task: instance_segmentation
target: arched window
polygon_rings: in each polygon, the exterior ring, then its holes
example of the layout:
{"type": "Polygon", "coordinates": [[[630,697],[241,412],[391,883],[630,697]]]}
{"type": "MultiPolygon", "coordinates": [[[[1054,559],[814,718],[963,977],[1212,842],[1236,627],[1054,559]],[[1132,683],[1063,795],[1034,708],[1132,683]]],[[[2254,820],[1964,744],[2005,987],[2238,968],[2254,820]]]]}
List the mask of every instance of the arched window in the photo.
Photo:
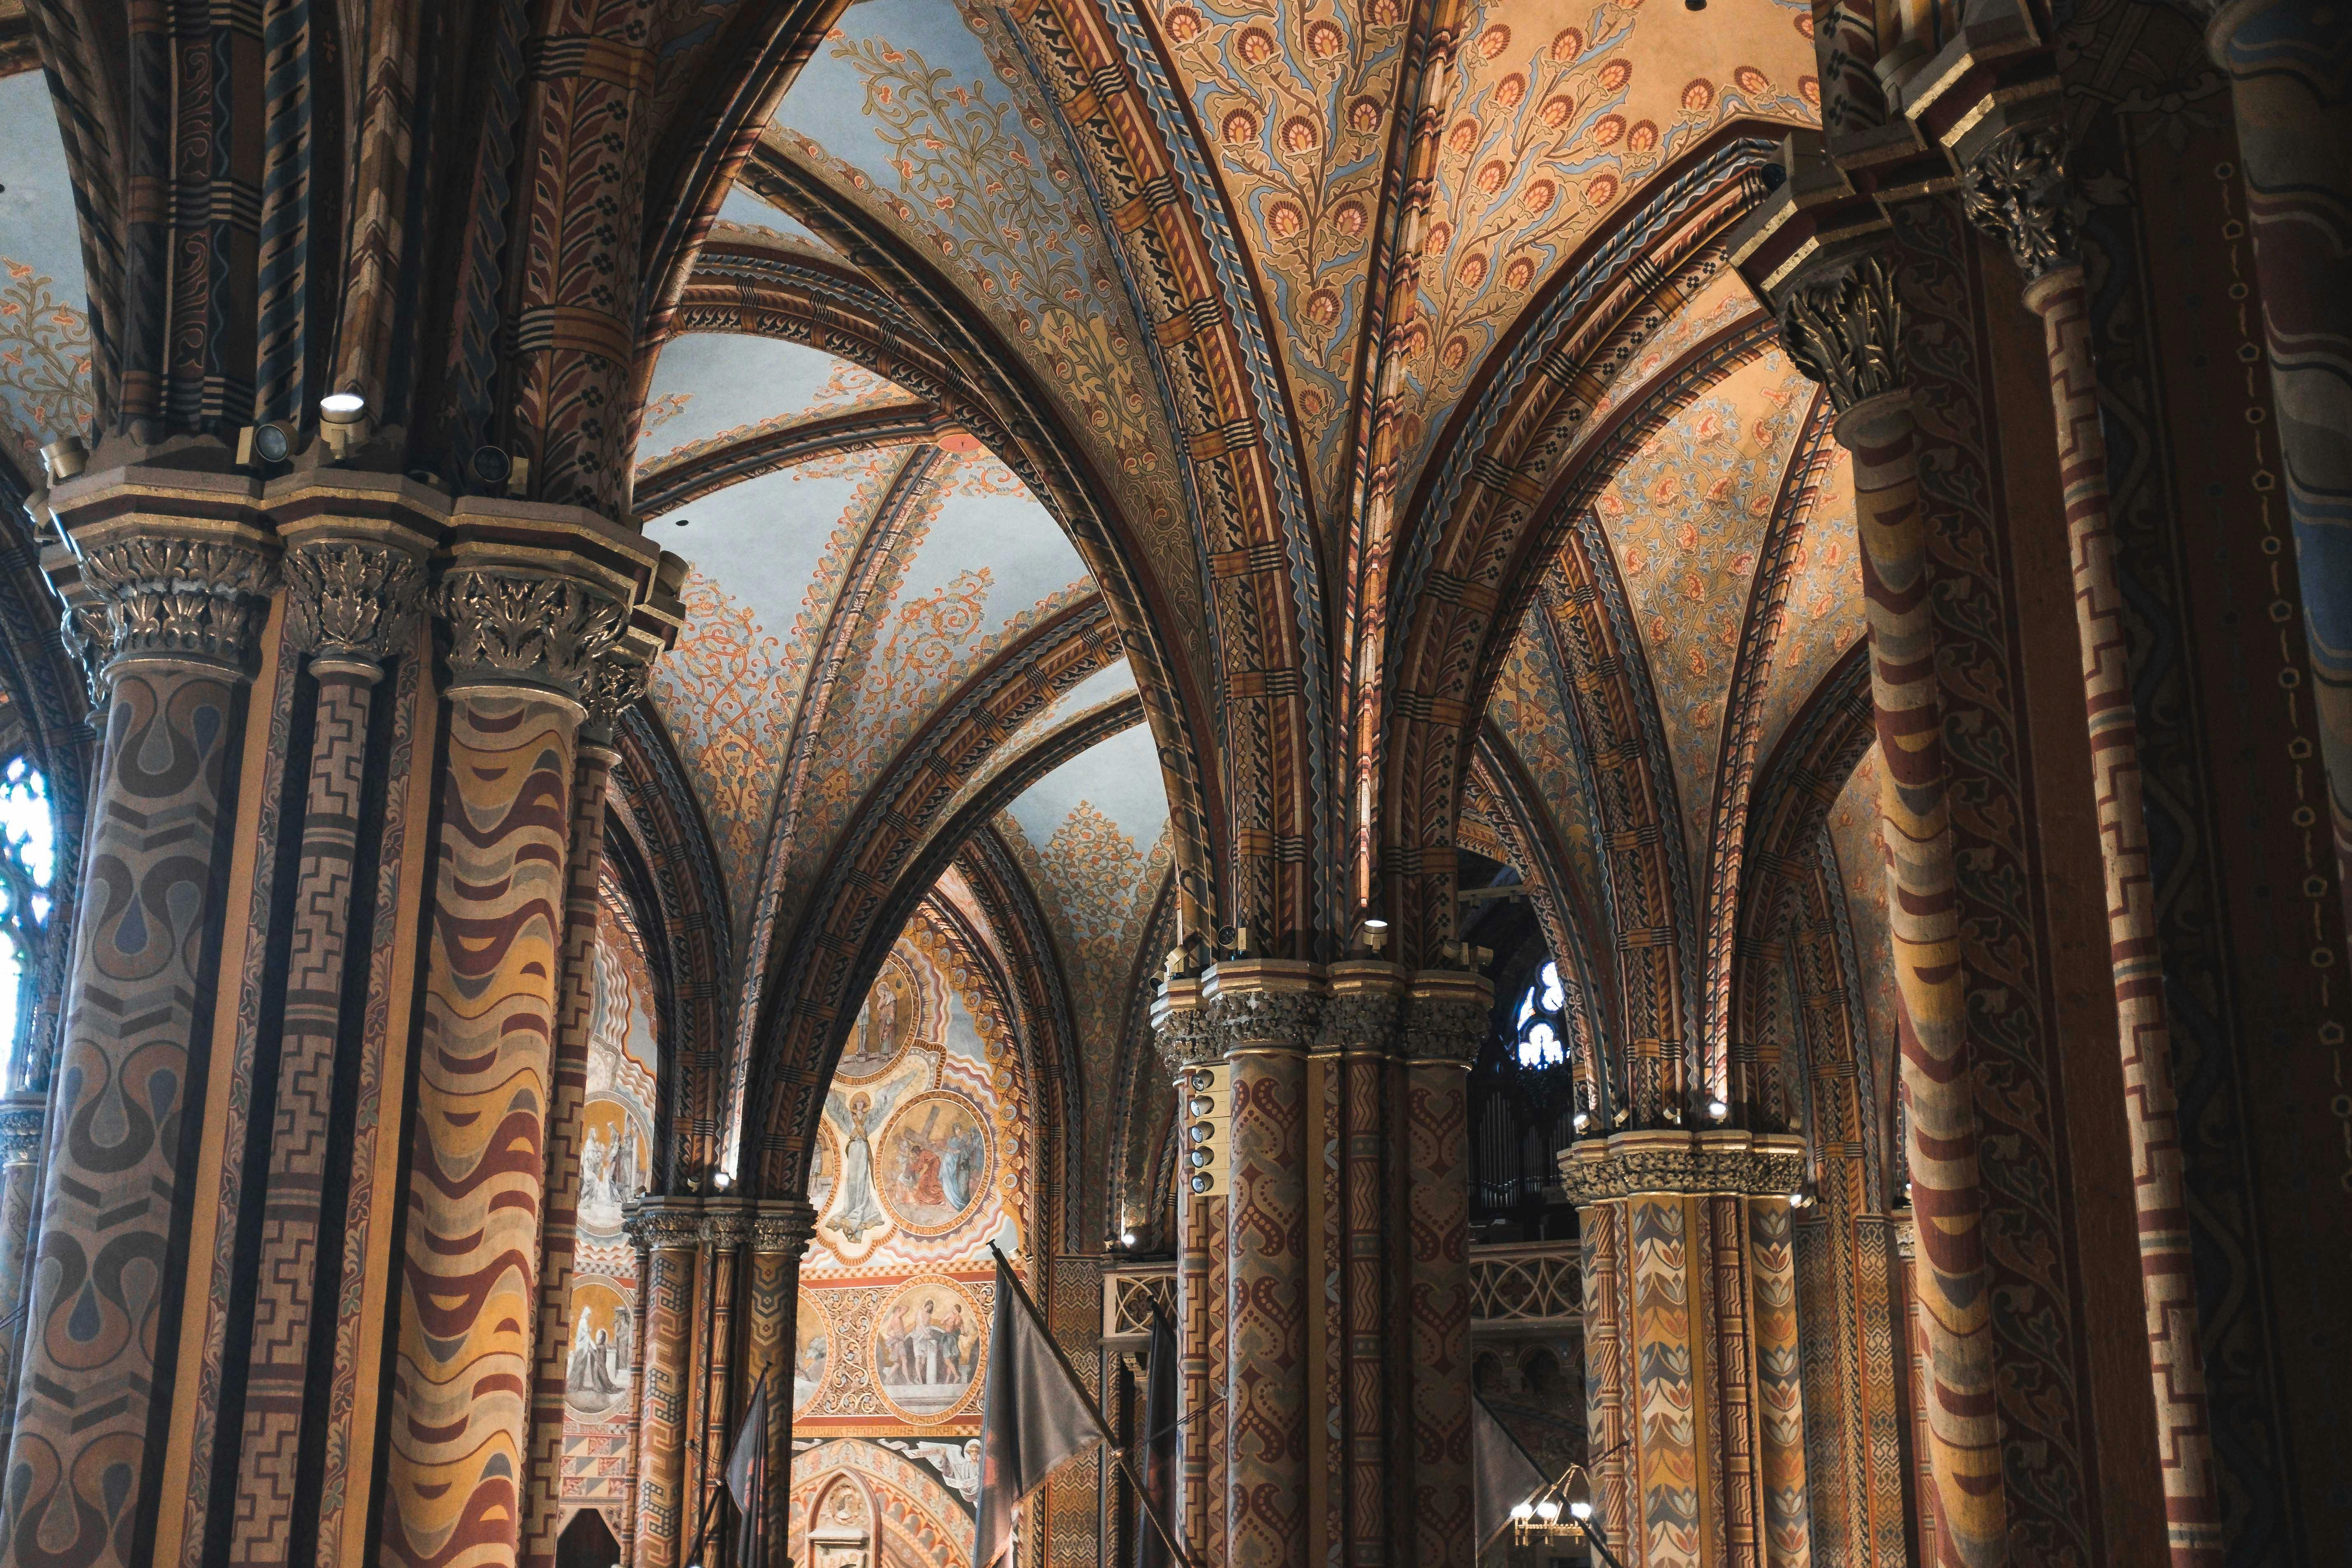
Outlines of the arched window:
{"type": "Polygon", "coordinates": [[[1547,959],[1526,992],[1514,1015],[1517,1059],[1521,1068],[1538,1070],[1566,1064],[1569,1037],[1564,1015],[1567,999],[1556,962],[1547,959]]]}
{"type": "Polygon", "coordinates": [[[28,759],[19,754],[0,769],[0,1037],[12,1060],[20,1058],[24,1035],[33,1010],[32,988],[38,983],[36,957],[43,949],[52,907],[52,881],[55,870],[55,826],[46,778],[28,759]]]}

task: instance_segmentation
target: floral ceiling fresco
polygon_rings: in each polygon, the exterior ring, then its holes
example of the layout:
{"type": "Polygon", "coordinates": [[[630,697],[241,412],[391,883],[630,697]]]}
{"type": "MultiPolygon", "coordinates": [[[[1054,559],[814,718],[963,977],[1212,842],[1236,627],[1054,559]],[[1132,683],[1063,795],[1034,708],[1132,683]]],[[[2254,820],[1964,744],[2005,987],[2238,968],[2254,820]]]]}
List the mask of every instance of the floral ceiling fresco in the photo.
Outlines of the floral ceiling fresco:
{"type": "Polygon", "coordinates": [[[1635,203],[1643,187],[1719,126],[1742,119],[1790,126],[1819,123],[1811,7],[1798,0],[1690,11],[1664,0],[1489,0],[1466,20],[1439,146],[1431,222],[1422,253],[1418,312],[1404,372],[1412,390],[1401,493],[1411,493],[1412,479],[1462,393],[1541,289],[1596,231],[1635,203]]]}
{"type": "Polygon", "coordinates": [[[1111,1163],[1108,1144],[1116,1119],[1107,1100],[1114,1089],[1137,966],[1150,960],[1143,951],[1154,900],[1172,860],[1167,807],[1151,734],[1139,725],[1103,742],[1041,779],[997,818],[996,828],[1025,871],[1056,944],[1078,1034],[1081,1097],[1074,1168],[1082,1177],[1079,1236],[1093,1234],[1111,1163]]]}
{"type": "Polygon", "coordinates": [[[664,348],[647,399],[636,452],[640,475],[662,469],[724,444],[785,430],[817,417],[866,408],[916,404],[920,400],[870,371],[798,343],[740,333],[697,332],[681,335],[664,348]]]}
{"type": "Polygon", "coordinates": [[[22,479],[35,486],[44,482],[39,448],[60,436],[86,429],[96,417],[89,376],[91,344],[76,212],[55,111],[45,77],[37,69],[0,78],[0,449],[22,479]]]}
{"type": "Polygon", "coordinates": [[[1573,694],[1559,653],[1544,624],[1542,606],[1533,605],[1526,613],[1490,694],[1486,716],[1512,756],[1526,772],[1572,884],[1573,901],[1596,920],[1606,920],[1609,907],[1595,801],[1583,745],[1574,728],[1573,694]]]}
{"type": "Polygon", "coordinates": [[[1780,482],[1814,389],[1776,349],[1724,379],[1643,445],[1596,500],[1595,510],[1608,537],[1657,699],[1693,864],[1705,861],[1726,700],[1750,606],[1757,569],[1780,493],[1780,482]]]}
{"type": "Polygon", "coordinates": [[[1036,1130],[1006,1005],[936,904],[927,904],[895,946],[864,1000],[829,1089],[808,1194],[819,1212],[814,1240],[803,1264],[793,1374],[794,1536],[820,1552],[855,1543],[880,1553],[855,1560],[957,1565],[967,1561],[978,1478],[976,1451],[993,1275],[991,1243],[1020,1261],[1039,1221],[1026,1194],[1035,1191],[1036,1130]]]}

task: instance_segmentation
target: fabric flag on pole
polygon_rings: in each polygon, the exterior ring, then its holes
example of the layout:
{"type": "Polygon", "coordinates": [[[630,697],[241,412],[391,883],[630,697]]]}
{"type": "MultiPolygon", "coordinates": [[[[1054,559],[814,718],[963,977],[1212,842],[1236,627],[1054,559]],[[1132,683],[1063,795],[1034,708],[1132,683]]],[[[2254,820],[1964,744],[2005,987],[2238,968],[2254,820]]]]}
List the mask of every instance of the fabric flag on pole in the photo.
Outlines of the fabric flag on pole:
{"type": "Polygon", "coordinates": [[[1484,1400],[1474,1394],[1475,1516],[1478,1553],[1483,1553],[1510,1523],[1510,1510],[1547,1486],[1548,1479],[1526,1451],[1496,1417],[1484,1400]]]}
{"type": "Polygon", "coordinates": [[[982,1405],[982,1468],[973,1568],[990,1568],[1010,1547],[1017,1505],[1060,1464],[1108,1436],[1095,1408],[1049,1335],[1001,1251],[996,1253],[995,1295],[982,1405]]]}
{"type": "Polygon", "coordinates": [[[740,1568],[759,1568],[764,1542],[766,1472],[770,1415],[767,1374],[763,1374],[746,1412],[742,1426],[730,1454],[724,1471],[725,1484],[737,1507],[741,1522],[737,1556],[740,1568]]]}
{"type": "Polygon", "coordinates": [[[1151,1333],[1148,1352],[1142,1430],[1144,1435],[1135,1562],[1138,1568],[1171,1568],[1168,1542],[1175,1536],[1174,1501],[1178,1448],[1177,1347],[1173,1328],[1156,1299],[1151,1301],[1151,1333]]]}

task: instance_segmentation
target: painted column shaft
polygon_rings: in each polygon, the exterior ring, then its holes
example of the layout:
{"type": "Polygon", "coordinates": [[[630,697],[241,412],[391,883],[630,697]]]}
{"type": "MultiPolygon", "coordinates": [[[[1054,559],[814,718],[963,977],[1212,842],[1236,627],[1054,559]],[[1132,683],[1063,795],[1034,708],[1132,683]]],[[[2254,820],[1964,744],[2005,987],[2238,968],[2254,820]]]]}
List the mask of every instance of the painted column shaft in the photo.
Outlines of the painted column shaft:
{"type": "Polygon", "coordinates": [[[664,1230],[654,1238],[640,1273],[640,1310],[644,1324],[644,1354],[639,1369],[639,1446],[636,1457],[637,1489],[633,1563],[635,1568],[680,1568],[691,1511],[687,1505],[687,1384],[690,1370],[698,1247],[692,1233],[664,1230]]]}
{"type": "Polygon", "coordinates": [[[1927,1331],[1934,1377],[1927,1401],[1941,1530],[1937,1563],[1983,1568],[2006,1557],[2006,1503],[1994,1386],[1972,1083],[1966,1046],[1964,991],[1924,519],[1919,506],[1916,426],[1908,392],[1894,391],[1862,399],[1839,415],[1835,436],[1851,451],[1871,651],[1872,683],[1883,769],[1880,805],[1899,1012],[1901,1079],[1918,1234],[1918,1295],[1927,1331]]]}
{"type": "MultiPolygon", "coordinates": [[[[23,1310],[29,1284],[33,1225],[37,1192],[44,1110],[38,1099],[28,1102],[0,1105],[0,1423],[13,1419],[16,1392],[16,1374],[25,1342],[23,1310]]],[[[5,1453],[8,1431],[0,1426],[0,1453],[5,1453]]]]}
{"type": "MultiPolygon", "coordinates": [[[[184,1237],[217,990],[219,949],[250,672],[276,568],[260,531],[232,523],[198,523],[194,538],[165,537],[163,519],[133,513],[73,536],[85,577],[110,605],[111,701],[90,806],[89,875],[76,931],[41,1191],[41,1232],[7,1471],[13,1479],[0,1562],[66,1568],[143,1564],[152,1552],[160,1401],[169,1398],[175,1323],[185,1282],[165,1277],[184,1237]]],[[[69,501],[52,499],[68,527],[69,501]]]]}
{"type": "Polygon", "coordinates": [[[561,1522],[561,1482],[565,1394],[574,1317],[572,1303],[590,1038],[593,1024],[595,952],[606,790],[615,754],[609,746],[582,739],[575,764],[563,931],[563,963],[551,1072],[552,1091],[548,1118],[546,1188],[541,1237],[538,1314],[528,1449],[530,1468],[520,1562],[523,1568],[552,1568],[561,1522]]]}
{"type": "Polygon", "coordinates": [[[1475,973],[1416,973],[1409,987],[1398,1044],[1404,1093],[1402,1140],[1408,1155],[1404,1250],[1409,1283],[1402,1308],[1410,1329],[1410,1399],[1403,1415],[1410,1436],[1406,1453],[1390,1459],[1410,1463],[1412,1482],[1413,1561],[1432,1568],[1471,1568],[1477,1552],[1472,1460],[1467,1076],[1489,1027],[1490,989],[1475,973]]]}
{"type": "Polygon", "coordinates": [[[323,1195],[335,1141],[330,1127],[363,791],[366,742],[377,669],[371,662],[313,660],[318,684],[310,771],[298,865],[268,1173],[262,1205],[258,1289],[256,1295],[229,1557],[236,1564],[285,1563],[291,1557],[304,1401],[316,1306],[323,1195]]]}
{"type": "Polygon", "coordinates": [[[2213,58],[2231,74],[2265,341],[2299,575],[2341,895],[2352,912],[2352,9],[2305,0],[2236,0],[2219,8],[2207,34],[2213,58]]]}
{"type": "Polygon", "coordinates": [[[2208,1568],[2221,1553],[2221,1508],[2212,1458],[2168,1020],[2122,591],[2116,578],[2107,481],[2107,454],[2098,407],[2084,279],[2081,264],[2068,261],[2029,284],[2023,300],[2043,321],[2074,583],[2107,911],[2158,1441],[2162,1462],[2170,1559],[2175,1568],[2208,1568]]]}
{"type": "Polygon", "coordinates": [[[767,1378],[772,1418],[768,1431],[765,1549],[761,1568],[789,1568],[790,1509],[793,1367],[797,1352],[798,1280],[803,1257],[814,1227],[815,1211],[804,1199],[763,1203],[751,1219],[744,1306],[746,1317],[744,1384],[746,1402],[763,1376],[767,1378]]]}

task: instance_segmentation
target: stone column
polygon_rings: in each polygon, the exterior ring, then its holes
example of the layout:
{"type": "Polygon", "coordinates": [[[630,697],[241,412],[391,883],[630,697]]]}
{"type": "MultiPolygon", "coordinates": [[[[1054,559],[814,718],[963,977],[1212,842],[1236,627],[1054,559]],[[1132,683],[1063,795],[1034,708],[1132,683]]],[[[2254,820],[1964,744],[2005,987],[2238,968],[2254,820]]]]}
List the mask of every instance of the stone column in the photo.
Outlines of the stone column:
{"type": "Polygon", "coordinates": [[[344,1028],[347,940],[352,911],[373,696],[388,660],[410,647],[425,585],[423,541],[388,528],[305,531],[289,538],[285,562],[289,652],[306,657],[317,687],[310,775],[298,855],[275,1105],[262,1208],[258,1266],[228,1562],[238,1564],[282,1563],[294,1556],[299,1457],[320,1439],[303,1422],[317,1304],[323,1195],[336,1142],[330,1128],[339,1043],[344,1028]]]}
{"type": "Polygon", "coordinates": [[[1409,982],[1398,1048],[1405,1089],[1402,1137],[1406,1157],[1406,1212],[1402,1243],[1407,1282],[1403,1306],[1409,1326],[1409,1399],[1402,1407],[1412,1436],[1413,1562],[1434,1568],[1469,1568],[1477,1555],[1472,1465],[1470,1316],[1468,1258],[1469,1163],[1466,1089],[1468,1071],[1490,1027],[1491,988],[1482,976],[1464,970],[1416,973],[1409,982]]]}
{"type": "MultiPolygon", "coordinates": [[[[719,1504],[717,1498],[737,1415],[731,1404],[735,1344],[733,1328],[737,1282],[743,1267],[743,1251],[750,1237],[750,1217],[740,1202],[714,1205],[704,1221],[703,1238],[709,1295],[700,1342],[696,1347],[697,1373],[703,1392],[703,1426],[700,1447],[700,1471],[693,1496],[695,1528],[698,1534],[719,1504]]],[[[706,1552],[722,1557],[733,1540],[732,1534],[713,1534],[706,1552]]]]}
{"type": "Polygon", "coordinates": [[[754,1205],[750,1223],[747,1276],[742,1294],[746,1320],[744,1384],[747,1400],[763,1377],[768,1381],[772,1416],[768,1437],[765,1551],[761,1568],[788,1568],[792,1468],[793,1373],[796,1352],[798,1279],[802,1257],[814,1232],[816,1210],[803,1198],[763,1202],[754,1205]]]}
{"type": "Polygon", "coordinates": [[[2207,33],[2213,59],[2230,73],[2289,515],[2293,525],[2341,894],[2352,926],[2352,92],[2347,92],[2346,53],[2352,46],[2352,11],[2304,0],[2236,0],[2219,6],[2207,33]]]}
{"type": "Polygon", "coordinates": [[[1810,1561],[1788,1198],[1802,1178],[1802,1141],[1792,1135],[1655,1130],[1583,1141],[1560,1155],[1563,1184],[1578,1209],[1583,1239],[1591,1449],[1624,1444],[1605,1464],[1599,1522],[1612,1552],[1629,1568],[1795,1568],[1810,1561]]]}
{"type": "Polygon", "coordinates": [[[644,1350],[637,1370],[638,1447],[634,1459],[636,1479],[634,1538],[630,1552],[634,1568],[680,1568],[690,1511],[686,1506],[687,1386],[691,1368],[696,1278],[702,1223],[693,1205],[656,1199],[632,1205],[626,1225],[641,1256],[639,1300],[644,1350]]]}
{"type": "MultiPolygon", "coordinates": [[[[0,1422],[14,1419],[17,1373],[26,1340],[23,1312],[30,1278],[29,1258],[45,1116],[43,1097],[19,1092],[0,1102],[0,1422]]],[[[5,1450],[8,1432],[0,1427],[0,1452],[5,1450]]]]}
{"type": "Polygon", "coordinates": [[[186,1282],[169,1272],[184,1249],[194,1149],[203,1125],[224,907],[247,700],[277,572],[277,541],[251,512],[245,484],[118,469],[59,486],[49,499],[80,562],[81,580],[105,608],[107,729],[90,802],[88,873],[77,924],[41,1189],[40,1238],[8,1465],[6,1552],[15,1560],[82,1568],[144,1563],[152,1550],[165,1403],[175,1373],[170,1356],[186,1282]]]}
{"type": "Polygon", "coordinates": [[[424,1002],[382,1546],[388,1563],[441,1563],[463,1548],[510,1558],[520,1552],[539,1299],[537,1282],[575,739],[593,662],[620,633],[635,583],[564,549],[585,526],[548,527],[537,547],[516,541],[538,531],[540,520],[517,518],[459,530],[435,599],[448,631],[446,756],[424,1002]]]}
{"type": "Polygon", "coordinates": [[[2042,322],[2074,585],[2106,905],[2151,1380],[2172,1568],[2211,1568],[2221,1552],[2221,1502],[2213,1464],[2162,968],[2123,595],[2116,577],[2104,437],[2084,278],[2070,215],[2063,128],[2009,130],[1979,153],[1963,174],[1962,201],[1972,220],[2004,241],[2027,280],[2022,300],[2042,322]]]}
{"type": "Polygon", "coordinates": [[[1178,1460],[1179,1521],[1186,1552],[1200,1568],[1220,1568],[1225,1562],[1225,1445],[1212,1428],[1211,1406],[1222,1399],[1226,1348],[1226,1218],[1229,1206],[1229,1174],[1217,1161],[1226,1146],[1221,1135],[1209,1139],[1210,1168],[1197,1169],[1192,1164],[1192,1128],[1222,1129],[1229,1110],[1218,1037],[1202,1005],[1202,983],[1195,977],[1167,981],[1151,1009],[1160,1048],[1172,1076],[1180,1132],[1176,1193],[1176,1328],[1179,1348],[1179,1402],[1182,1417],[1178,1460]]]}
{"type": "Polygon", "coordinates": [[[1900,306],[1888,261],[1874,252],[1839,272],[1798,283],[1781,298],[1781,322],[1792,360],[1827,388],[1838,411],[1834,436],[1852,453],[1878,739],[1884,763],[1880,807],[1899,1009],[1900,1062],[1915,1206],[1922,1227],[1917,1289],[1937,1373],[1927,1405],[1940,1521],[1948,1537],[1937,1563],[1990,1564],[2004,1554],[2007,1510],[1994,1384],[1973,1085],[1969,1069],[1939,684],[1916,459],[1917,432],[1903,363],[1900,306]]]}
{"type": "Polygon", "coordinates": [[[548,1114],[546,1191],[541,1236],[538,1316],[529,1447],[530,1468],[520,1562],[526,1568],[552,1568],[561,1522],[561,1482],[565,1392],[574,1320],[571,1300],[575,1249],[589,1051],[593,1023],[594,968],[608,781],[619,756],[612,745],[620,715],[643,694],[657,648],[631,633],[597,659],[583,693],[585,711],[574,767],[563,933],[563,962],[551,1070],[552,1093],[548,1114]]]}

